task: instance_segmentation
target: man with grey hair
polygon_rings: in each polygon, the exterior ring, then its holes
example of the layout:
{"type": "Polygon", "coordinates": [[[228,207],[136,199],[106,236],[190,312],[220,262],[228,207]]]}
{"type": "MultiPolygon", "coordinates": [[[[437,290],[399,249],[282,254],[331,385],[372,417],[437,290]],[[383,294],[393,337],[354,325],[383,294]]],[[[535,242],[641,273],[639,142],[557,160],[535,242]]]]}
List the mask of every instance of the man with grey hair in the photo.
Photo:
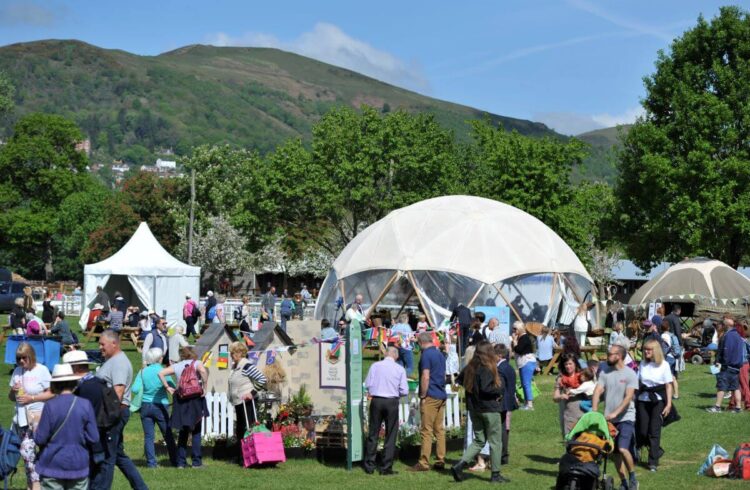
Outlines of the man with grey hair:
{"type": "Polygon", "coordinates": [[[385,423],[385,442],[383,455],[379,471],[381,475],[389,475],[394,474],[392,467],[395,452],[398,424],[399,398],[408,395],[408,387],[406,373],[403,367],[395,362],[399,356],[399,350],[394,347],[388,347],[385,359],[375,363],[371,366],[365,381],[370,400],[369,417],[369,429],[363,465],[366,473],[372,474],[375,469],[377,448],[381,423],[385,423]]]}
{"type": "Polygon", "coordinates": [[[345,318],[348,324],[354,319],[364,322],[367,312],[362,306],[363,300],[363,295],[358,293],[355,297],[355,300],[346,311],[345,318]]]}
{"type": "Polygon", "coordinates": [[[418,335],[418,341],[422,352],[419,363],[420,381],[419,395],[420,401],[421,429],[422,444],[419,461],[411,467],[411,471],[430,471],[429,463],[432,450],[432,441],[434,436],[436,442],[436,460],[433,468],[442,471],[445,467],[446,448],[444,422],[444,414],[447,397],[445,386],[446,382],[445,369],[445,358],[438,350],[433,343],[433,339],[430,333],[423,332],[418,335]]]}
{"type": "Polygon", "coordinates": [[[123,432],[130,416],[130,403],[131,397],[130,388],[133,378],[133,368],[125,353],[121,350],[119,333],[108,329],[102,332],[99,341],[100,350],[106,360],[95,375],[111,386],[121,401],[121,418],[108,432],[108,437],[105,441],[105,458],[101,472],[90,484],[91,490],[110,489],[113,481],[115,465],[119,468],[130,483],[131,488],[138,490],[148,489],[132,460],[124,453],[123,432]]]}
{"type": "Polygon", "coordinates": [[[499,328],[499,320],[495,317],[491,317],[486,326],[482,329],[482,333],[486,340],[490,342],[493,346],[499,344],[510,345],[510,336],[499,328]]]}

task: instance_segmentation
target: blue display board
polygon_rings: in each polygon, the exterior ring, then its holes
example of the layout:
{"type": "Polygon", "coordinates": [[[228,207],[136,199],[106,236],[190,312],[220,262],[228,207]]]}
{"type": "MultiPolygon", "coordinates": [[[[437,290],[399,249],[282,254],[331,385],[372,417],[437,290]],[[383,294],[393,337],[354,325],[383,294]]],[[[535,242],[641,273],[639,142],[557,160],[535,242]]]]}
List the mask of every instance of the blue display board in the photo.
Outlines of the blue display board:
{"type": "Polygon", "coordinates": [[[499,326],[500,332],[504,333],[510,337],[510,308],[507,306],[478,306],[474,308],[474,312],[484,312],[486,321],[492,318],[497,318],[499,321],[499,326]]]}

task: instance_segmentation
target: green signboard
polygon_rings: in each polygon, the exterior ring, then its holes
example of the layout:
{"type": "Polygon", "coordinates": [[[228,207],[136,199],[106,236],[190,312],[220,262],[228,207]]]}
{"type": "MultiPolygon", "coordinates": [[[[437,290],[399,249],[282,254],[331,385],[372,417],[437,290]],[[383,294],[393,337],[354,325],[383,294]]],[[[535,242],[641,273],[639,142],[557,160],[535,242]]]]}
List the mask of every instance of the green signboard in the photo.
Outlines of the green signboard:
{"type": "Polygon", "coordinates": [[[361,322],[354,318],[347,328],[345,354],[346,358],[347,400],[347,469],[351,470],[353,462],[363,461],[363,425],[362,352],[362,335],[361,322]]]}

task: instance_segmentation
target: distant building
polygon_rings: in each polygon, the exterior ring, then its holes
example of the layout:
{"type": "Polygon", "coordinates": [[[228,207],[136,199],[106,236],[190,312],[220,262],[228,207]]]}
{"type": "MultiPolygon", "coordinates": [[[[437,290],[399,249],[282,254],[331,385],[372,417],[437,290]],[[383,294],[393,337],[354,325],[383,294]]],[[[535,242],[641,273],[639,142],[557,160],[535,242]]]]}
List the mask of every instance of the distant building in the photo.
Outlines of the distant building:
{"type": "Polygon", "coordinates": [[[176,163],[175,161],[171,161],[159,159],[157,159],[156,164],[156,168],[160,171],[176,170],[176,163]]]}
{"type": "Polygon", "coordinates": [[[112,165],[112,171],[115,173],[123,174],[129,171],[130,169],[130,165],[128,164],[121,163],[117,163],[112,165]]]}

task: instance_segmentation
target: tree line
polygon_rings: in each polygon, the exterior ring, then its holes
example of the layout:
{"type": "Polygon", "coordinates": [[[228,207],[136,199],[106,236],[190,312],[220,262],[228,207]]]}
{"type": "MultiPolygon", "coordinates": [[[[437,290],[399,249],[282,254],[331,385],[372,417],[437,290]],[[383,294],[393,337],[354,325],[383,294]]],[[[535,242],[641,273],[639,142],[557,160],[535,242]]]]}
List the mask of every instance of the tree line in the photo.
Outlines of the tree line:
{"type": "MultiPolygon", "coordinates": [[[[324,273],[329,262],[356,234],[392,210],[432,197],[454,194],[474,195],[506,202],[532,214],[556,231],[589,266],[599,253],[618,250],[645,268],[661,260],[677,261],[685,256],[706,255],[737,266],[746,258],[750,226],[750,70],[750,20],[746,11],[727,6],[711,21],[703,19],[673,42],[668,51],[658,53],[655,72],[644,79],[647,95],[643,102],[645,113],[627,133],[617,158],[618,178],[613,188],[603,183],[571,184],[571,173],[591,149],[577,139],[529,138],[483,120],[470,121],[470,140],[459,140],[430,114],[413,114],[398,110],[384,111],[369,107],[333,107],[313,126],[311,142],[290,138],[267,153],[226,145],[201,145],[179,161],[185,176],[162,180],[147,172],[134,175],[112,190],[86,172],[87,157],[75,148],[84,135],[73,123],[60,116],[33,114],[20,119],[0,153],[0,263],[30,277],[82,277],[82,264],[102,259],[117,250],[144,219],[167,250],[186,259],[191,172],[195,172],[196,194],[195,259],[219,275],[232,272],[221,267],[274,267],[289,271],[307,269],[324,273]]],[[[0,111],[12,110],[12,87],[0,77],[0,111]]]]}

